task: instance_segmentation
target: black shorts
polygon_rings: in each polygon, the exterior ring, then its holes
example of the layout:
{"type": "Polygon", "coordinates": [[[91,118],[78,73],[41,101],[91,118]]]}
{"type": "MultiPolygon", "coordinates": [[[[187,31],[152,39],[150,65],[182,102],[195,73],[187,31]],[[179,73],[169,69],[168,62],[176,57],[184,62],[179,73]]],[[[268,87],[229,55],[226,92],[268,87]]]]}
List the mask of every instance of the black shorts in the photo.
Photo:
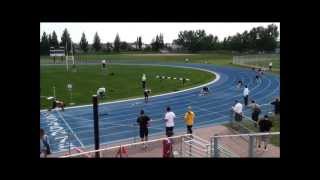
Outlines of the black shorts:
{"type": "Polygon", "coordinates": [[[235,113],[235,121],[239,122],[242,121],[242,115],[241,114],[235,113]]]}
{"type": "Polygon", "coordinates": [[[102,67],[105,68],[106,66],[106,64],[102,64],[102,67]]]}
{"type": "Polygon", "coordinates": [[[174,127],[166,127],[166,134],[169,138],[170,137],[174,135],[173,130],[174,127]]]}
{"type": "Polygon", "coordinates": [[[144,96],[147,98],[148,97],[148,93],[146,92],[144,92],[144,96]]]}
{"type": "Polygon", "coordinates": [[[148,128],[140,128],[140,138],[143,138],[148,136],[148,128]]]}

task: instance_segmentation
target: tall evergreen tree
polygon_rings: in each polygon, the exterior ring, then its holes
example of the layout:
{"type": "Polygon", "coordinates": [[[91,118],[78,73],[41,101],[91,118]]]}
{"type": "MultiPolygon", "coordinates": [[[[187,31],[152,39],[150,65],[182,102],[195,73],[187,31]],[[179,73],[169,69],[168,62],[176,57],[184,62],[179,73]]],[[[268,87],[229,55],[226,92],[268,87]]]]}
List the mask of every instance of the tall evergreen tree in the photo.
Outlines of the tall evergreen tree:
{"type": "Polygon", "coordinates": [[[100,51],[100,50],[102,47],[100,40],[100,37],[99,37],[97,32],[96,31],[94,38],[93,45],[92,45],[96,52],[100,51]]]}
{"type": "Polygon", "coordinates": [[[71,45],[72,41],[70,35],[67,30],[68,29],[65,29],[62,34],[61,39],[61,47],[62,45],[65,49],[66,53],[68,52],[69,53],[71,49],[71,45]],[[67,50],[66,48],[67,46],[67,50]]]}
{"type": "Polygon", "coordinates": [[[115,52],[119,52],[120,50],[120,38],[118,34],[117,32],[117,34],[114,41],[114,50],[115,52]]]}
{"type": "Polygon", "coordinates": [[[55,31],[53,31],[51,37],[50,45],[51,47],[58,48],[59,46],[59,44],[57,36],[55,31]]]}
{"type": "Polygon", "coordinates": [[[89,46],[88,45],[88,41],[87,41],[84,33],[82,33],[82,36],[79,44],[82,51],[84,52],[88,52],[89,46]]]}
{"type": "Polygon", "coordinates": [[[48,55],[49,53],[49,47],[50,49],[49,44],[49,42],[48,37],[46,33],[47,32],[43,32],[43,34],[41,38],[40,45],[40,53],[44,55],[48,55]]]}

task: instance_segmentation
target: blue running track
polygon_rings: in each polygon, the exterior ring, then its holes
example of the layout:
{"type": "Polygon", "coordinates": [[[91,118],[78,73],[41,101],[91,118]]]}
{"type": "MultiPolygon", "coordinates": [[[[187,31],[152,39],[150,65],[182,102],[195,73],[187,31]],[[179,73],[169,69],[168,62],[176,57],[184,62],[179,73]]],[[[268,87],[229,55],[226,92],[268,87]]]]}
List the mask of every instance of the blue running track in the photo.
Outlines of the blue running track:
{"type": "MultiPolygon", "coordinates": [[[[236,99],[243,102],[243,89],[236,89],[237,81],[241,79],[244,83],[248,85],[250,91],[249,100],[253,99],[260,104],[269,104],[275,97],[280,95],[280,83],[279,76],[270,74],[265,74],[262,78],[262,83],[256,84],[255,80],[255,72],[249,69],[230,67],[222,67],[204,64],[163,64],[161,65],[198,68],[217,73],[219,77],[216,81],[208,86],[212,93],[206,96],[198,96],[202,87],[192,88],[194,89],[153,97],[149,97],[149,101],[146,105],[143,98],[136,99],[118,102],[113,102],[99,105],[100,123],[100,143],[105,144],[129,138],[138,137],[138,127],[134,125],[141,109],[144,109],[146,114],[151,117],[152,121],[149,131],[150,135],[157,133],[165,134],[165,125],[163,119],[166,106],[170,106],[177,117],[175,120],[175,130],[182,130],[186,129],[183,118],[185,111],[186,113],[187,106],[191,105],[193,110],[196,114],[195,128],[202,127],[214,124],[221,124],[230,120],[231,107],[236,99]]],[[[58,111],[53,111],[50,115],[45,111],[40,111],[40,127],[44,129],[50,138],[51,147],[53,152],[67,151],[69,147],[92,147],[94,143],[92,104],[86,106],[82,106],[66,108],[64,112],[58,111]]],[[[262,110],[263,114],[270,112],[270,106],[263,106],[262,110]]],[[[245,115],[250,116],[250,109],[245,109],[245,115]]]]}

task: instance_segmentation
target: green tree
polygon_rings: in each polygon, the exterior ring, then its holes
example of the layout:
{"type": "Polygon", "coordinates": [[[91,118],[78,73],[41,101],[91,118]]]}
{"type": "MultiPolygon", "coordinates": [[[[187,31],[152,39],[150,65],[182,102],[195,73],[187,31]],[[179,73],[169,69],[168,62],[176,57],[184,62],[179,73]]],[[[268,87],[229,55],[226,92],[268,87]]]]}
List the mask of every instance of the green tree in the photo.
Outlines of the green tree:
{"type": "Polygon", "coordinates": [[[72,41],[69,33],[68,33],[67,29],[65,29],[62,34],[61,39],[61,47],[62,45],[65,49],[66,54],[67,52],[69,53],[71,49],[71,45],[72,41]],[[67,50],[66,48],[67,46],[67,50]]]}
{"type": "Polygon", "coordinates": [[[120,50],[120,38],[118,34],[117,32],[117,34],[114,41],[114,50],[115,52],[119,52],[120,50]]]}
{"type": "Polygon", "coordinates": [[[50,47],[58,48],[59,46],[59,44],[57,36],[55,31],[53,31],[51,36],[50,47]]]}
{"type": "Polygon", "coordinates": [[[100,50],[102,47],[100,40],[100,36],[99,38],[97,31],[94,36],[93,45],[92,45],[94,49],[96,52],[100,51],[100,50]]]}
{"type": "Polygon", "coordinates": [[[120,42],[120,48],[119,46],[120,50],[124,51],[127,51],[129,47],[128,43],[124,41],[122,42],[120,42]]]}
{"type": "Polygon", "coordinates": [[[89,49],[88,42],[86,39],[85,35],[86,34],[82,33],[82,36],[79,44],[82,51],[86,53],[87,53],[89,49]]]}
{"type": "Polygon", "coordinates": [[[142,47],[142,40],[141,35],[138,39],[138,47],[141,51],[142,47]]]}
{"type": "Polygon", "coordinates": [[[46,32],[43,32],[43,34],[41,38],[40,45],[40,53],[43,55],[48,55],[49,53],[50,48],[49,44],[49,40],[47,35],[46,32]]]}

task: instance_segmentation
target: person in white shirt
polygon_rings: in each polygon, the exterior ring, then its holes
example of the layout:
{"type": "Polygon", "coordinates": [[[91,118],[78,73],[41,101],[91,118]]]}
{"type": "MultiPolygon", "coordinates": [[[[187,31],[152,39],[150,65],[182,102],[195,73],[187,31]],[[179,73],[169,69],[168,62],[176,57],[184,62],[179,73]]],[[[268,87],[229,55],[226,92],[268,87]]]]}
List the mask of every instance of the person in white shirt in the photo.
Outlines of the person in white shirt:
{"type": "Polygon", "coordinates": [[[236,99],[235,104],[236,105],[232,106],[232,109],[235,114],[235,121],[241,121],[242,119],[242,111],[243,107],[241,103],[237,101],[236,99]]]}
{"type": "Polygon", "coordinates": [[[142,88],[145,89],[146,87],[146,75],[144,73],[142,76],[142,88]]]}
{"type": "Polygon", "coordinates": [[[103,87],[102,87],[98,89],[97,92],[98,97],[103,98],[105,97],[106,93],[106,89],[103,87]]]}
{"type": "Polygon", "coordinates": [[[272,69],[272,62],[270,62],[269,65],[269,71],[273,70],[272,69]]]}
{"type": "Polygon", "coordinates": [[[105,69],[106,67],[106,60],[102,60],[101,64],[102,62],[102,69],[105,69]]]}
{"type": "Polygon", "coordinates": [[[166,111],[167,111],[165,115],[164,119],[166,123],[166,133],[167,137],[169,137],[173,136],[174,132],[173,134],[174,122],[174,118],[176,118],[176,116],[174,112],[172,112],[170,107],[167,107],[166,111]]]}
{"type": "Polygon", "coordinates": [[[246,84],[243,92],[244,99],[244,103],[246,107],[248,104],[248,96],[250,91],[249,90],[246,84]]]}

